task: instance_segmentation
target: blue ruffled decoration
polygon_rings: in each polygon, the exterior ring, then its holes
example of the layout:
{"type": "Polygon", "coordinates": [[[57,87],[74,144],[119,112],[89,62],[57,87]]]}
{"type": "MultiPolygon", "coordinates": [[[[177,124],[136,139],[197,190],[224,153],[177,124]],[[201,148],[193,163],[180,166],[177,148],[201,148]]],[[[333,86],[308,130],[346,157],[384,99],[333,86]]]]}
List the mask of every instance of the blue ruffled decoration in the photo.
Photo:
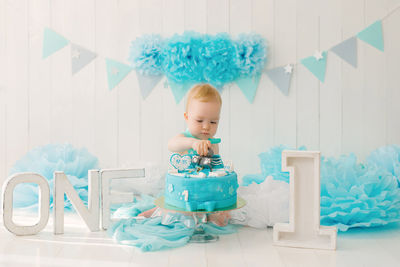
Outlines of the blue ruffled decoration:
{"type": "Polygon", "coordinates": [[[203,82],[203,70],[205,63],[202,58],[201,51],[203,44],[203,37],[201,34],[193,32],[186,32],[182,35],[176,34],[167,40],[163,53],[163,69],[167,78],[173,82],[181,84],[187,82],[203,82]]]}
{"type": "MultiPolygon", "coordinates": [[[[245,175],[242,180],[242,185],[246,186],[254,182],[258,184],[263,183],[267,176],[272,176],[274,180],[278,180],[283,181],[289,183],[289,172],[281,172],[282,164],[282,157],[281,155],[283,150],[297,150],[295,149],[285,145],[280,145],[273,147],[268,151],[260,154],[258,156],[260,160],[261,174],[255,174],[245,175]]],[[[300,150],[307,150],[304,146],[297,149],[300,150]]]]}
{"type": "Polygon", "coordinates": [[[162,53],[164,46],[164,41],[160,35],[150,34],[152,35],[144,35],[138,38],[131,43],[129,61],[132,67],[138,70],[140,74],[149,75],[159,75],[163,74],[162,63],[162,53]]]}
{"type": "Polygon", "coordinates": [[[130,48],[131,52],[129,60],[132,66],[138,70],[141,74],[156,75],[164,73],[171,82],[178,84],[207,82],[221,89],[223,85],[232,82],[240,77],[253,77],[261,73],[267,61],[267,48],[265,40],[259,35],[255,34],[240,34],[237,40],[232,40],[227,33],[221,33],[214,35],[202,34],[195,32],[185,32],[181,35],[176,34],[170,38],[164,40],[158,35],[146,35],[133,41],[130,48]]]}
{"type": "MultiPolygon", "coordinates": [[[[398,185],[400,160],[400,147],[394,145],[380,148],[374,151],[368,156],[366,164],[358,163],[355,155],[351,154],[347,156],[343,155],[337,159],[321,157],[320,175],[321,179],[321,225],[337,226],[340,231],[346,231],[350,228],[357,227],[367,227],[383,225],[393,222],[400,221],[400,189],[398,185]]],[[[274,179],[289,182],[289,173],[285,172],[281,172],[281,152],[289,147],[281,145],[273,148],[266,152],[259,155],[261,162],[262,174],[244,176],[243,181],[245,186],[253,182],[260,183],[264,181],[267,176],[271,175],[274,179]]]]}
{"type": "Polygon", "coordinates": [[[241,77],[251,77],[260,74],[265,66],[267,62],[267,47],[264,38],[257,34],[240,34],[238,38],[235,42],[235,46],[237,51],[237,65],[239,69],[239,73],[241,77]]]}
{"type": "MultiPolygon", "coordinates": [[[[85,204],[87,204],[88,194],[88,170],[98,168],[98,160],[84,148],[76,149],[71,144],[49,144],[44,146],[38,147],[30,151],[14,164],[10,172],[12,174],[23,172],[32,172],[40,174],[46,178],[49,183],[50,189],[50,205],[53,206],[53,188],[54,180],[53,173],[56,171],[63,171],[67,176],[69,180],[74,187],[78,194],[85,204]]],[[[17,208],[30,208],[35,209],[38,205],[38,189],[37,185],[24,183],[17,186],[14,191],[14,198],[13,205],[17,208]]],[[[69,200],[65,196],[65,210],[71,210],[72,206],[69,200]]]]}
{"type": "Polygon", "coordinates": [[[203,68],[204,81],[213,85],[218,88],[221,88],[224,84],[229,83],[236,79],[238,75],[238,69],[236,66],[235,58],[236,56],[236,51],[232,41],[227,33],[221,33],[214,36],[210,35],[206,35],[204,39],[203,44],[201,51],[203,68]]]}
{"type": "MultiPolygon", "coordinates": [[[[193,234],[194,230],[194,223],[191,216],[186,216],[180,213],[168,213],[167,215],[143,219],[129,218],[130,217],[134,217],[141,213],[154,207],[154,198],[146,195],[142,195],[142,199],[136,200],[132,203],[126,205],[116,210],[114,214],[114,218],[127,218],[129,219],[122,219],[112,224],[107,233],[118,243],[137,247],[144,252],[161,250],[163,249],[179,247],[185,245],[193,234]]],[[[213,234],[228,234],[236,232],[236,227],[231,225],[220,227],[211,223],[203,224],[205,232],[213,234]]]]}
{"type": "Polygon", "coordinates": [[[372,164],[365,165],[358,163],[354,153],[347,156],[343,156],[338,159],[331,158],[327,159],[322,159],[321,170],[321,224],[337,226],[340,231],[346,231],[350,228],[357,227],[367,227],[383,225],[393,222],[400,221],[400,190],[398,186],[396,178],[390,173],[383,169],[378,168],[372,164]]]}
{"type": "Polygon", "coordinates": [[[372,152],[367,158],[367,162],[371,165],[375,165],[376,167],[387,171],[397,178],[400,186],[400,146],[396,145],[392,145],[388,146],[384,146],[372,152]]]}

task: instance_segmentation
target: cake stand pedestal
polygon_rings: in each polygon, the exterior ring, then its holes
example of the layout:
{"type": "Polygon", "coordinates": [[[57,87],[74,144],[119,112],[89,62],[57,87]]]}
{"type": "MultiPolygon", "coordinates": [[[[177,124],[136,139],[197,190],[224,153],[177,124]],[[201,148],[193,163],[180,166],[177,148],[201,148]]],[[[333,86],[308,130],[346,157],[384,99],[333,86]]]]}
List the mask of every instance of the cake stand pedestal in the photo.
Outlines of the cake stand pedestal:
{"type": "Polygon", "coordinates": [[[246,201],[238,196],[237,201],[234,205],[221,209],[217,209],[211,212],[207,211],[192,211],[192,212],[184,210],[183,209],[166,204],[164,200],[164,195],[155,200],[155,205],[160,208],[167,211],[178,212],[188,215],[193,217],[195,223],[195,227],[194,232],[189,242],[196,243],[205,243],[214,242],[220,240],[218,235],[207,234],[204,229],[203,224],[207,222],[207,214],[210,214],[225,211],[229,211],[241,208],[246,205],[246,201]]]}

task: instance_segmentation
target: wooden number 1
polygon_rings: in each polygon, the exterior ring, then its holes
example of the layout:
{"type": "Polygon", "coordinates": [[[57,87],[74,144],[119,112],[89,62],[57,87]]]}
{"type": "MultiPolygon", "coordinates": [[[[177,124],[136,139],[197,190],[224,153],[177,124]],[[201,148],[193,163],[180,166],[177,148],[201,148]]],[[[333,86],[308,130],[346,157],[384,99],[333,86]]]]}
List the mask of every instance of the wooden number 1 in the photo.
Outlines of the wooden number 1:
{"type": "Polygon", "coordinates": [[[273,232],[273,239],[275,245],[283,246],[309,248],[332,249],[336,249],[336,241],[337,231],[336,227],[320,226],[320,152],[314,151],[283,151],[282,156],[282,170],[290,172],[289,223],[278,223],[274,225],[273,232]]]}

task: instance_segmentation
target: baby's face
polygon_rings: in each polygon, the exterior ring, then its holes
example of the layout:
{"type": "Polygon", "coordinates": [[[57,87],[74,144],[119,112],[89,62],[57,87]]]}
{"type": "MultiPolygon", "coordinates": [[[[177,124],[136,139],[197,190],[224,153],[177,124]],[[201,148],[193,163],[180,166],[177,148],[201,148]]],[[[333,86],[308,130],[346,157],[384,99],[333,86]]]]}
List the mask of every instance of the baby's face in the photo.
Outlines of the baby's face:
{"type": "Polygon", "coordinates": [[[218,126],[221,106],[218,102],[214,101],[208,102],[202,102],[196,99],[191,99],[189,107],[188,105],[187,111],[184,115],[187,125],[191,134],[197,138],[202,140],[206,140],[213,137],[216,133],[218,126]]]}

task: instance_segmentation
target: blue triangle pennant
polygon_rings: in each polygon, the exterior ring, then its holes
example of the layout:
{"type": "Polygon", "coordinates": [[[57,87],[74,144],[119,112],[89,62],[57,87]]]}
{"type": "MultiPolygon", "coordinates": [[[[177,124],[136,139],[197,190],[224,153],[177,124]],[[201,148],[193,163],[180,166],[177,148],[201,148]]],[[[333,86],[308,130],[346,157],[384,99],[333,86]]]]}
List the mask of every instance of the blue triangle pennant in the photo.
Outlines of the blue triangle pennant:
{"type": "Polygon", "coordinates": [[[137,80],[138,78],[139,85],[143,99],[146,99],[151,92],[154,88],[160,81],[162,79],[163,75],[143,75],[138,71],[136,71],[137,75],[137,80]]]}
{"type": "Polygon", "coordinates": [[[181,84],[176,83],[172,81],[168,80],[168,84],[174,96],[177,105],[179,103],[186,94],[188,90],[192,87],[193,83],[192,82],[188,82],[181,84]]]}
{"type": "Polygon", "coordinates": [[[256,91],[260,80],[261,74],[259,74],[252,77],[239,78],[235,80],[235,82],[241,90],[242,92],[250,103],[252,103],[256,94],[256,91]]]}
{"type": "Polygon", "coordinates": [[[374,23],[366,28],[362,31],[357,34],[357,37],[361,40],[382,51],[384,51],[384,47],[382,29],[382,25],[381,20],[379,20],[374,23]]]}
{"type": "Polygon", "coordinates": [[[132,69],[129,65],[124,64],[111,59],[106,58],[106,65],[108,80],[108,85],[110,90],[111,90],[122,80],[129,74],[132,69]]]}
{"type": "Polygon", "coordinates": [[[87,49],[75,44],[71,43],[71,68],[72,74],[75,74],[88,64],[95,59],[97,55],[93,52],[87,49]]]}
{"type": "Polygon", "coordinates": [[[69,42],[68,40],[51,29],[49,28],[45,28],[44,31],[43,43],[42,58],[46,58],[62,48],[66,46],[69,42]]]}
{"type": "Polygon", "coordinates": [[[326,62],[327,54],[325,51],[321,53],[322,58],[317,58],[316,56],[312,56],[302,59],[301,62],[308,70],[322,82],[324,82],[325,76],[326,66],[326,62]]]}
{"type": "Polygon", "coordinates": [[[266,73],[271,80],[278,88],[283,94],[287,96],[289,91],[290,84],[292,73],[292,71],[288,72],[286,71],[284,67],[276,67],[278,68],[271,69],[266,71],[266,73]]]}
{"type": "Polygon", "coordinates": [[[352,37],[348,39],[331,48],[331,51],[338,55],[340,57],[351,65],[356,68],[357,66],[357,39],[356,37],[352,37]]]}

